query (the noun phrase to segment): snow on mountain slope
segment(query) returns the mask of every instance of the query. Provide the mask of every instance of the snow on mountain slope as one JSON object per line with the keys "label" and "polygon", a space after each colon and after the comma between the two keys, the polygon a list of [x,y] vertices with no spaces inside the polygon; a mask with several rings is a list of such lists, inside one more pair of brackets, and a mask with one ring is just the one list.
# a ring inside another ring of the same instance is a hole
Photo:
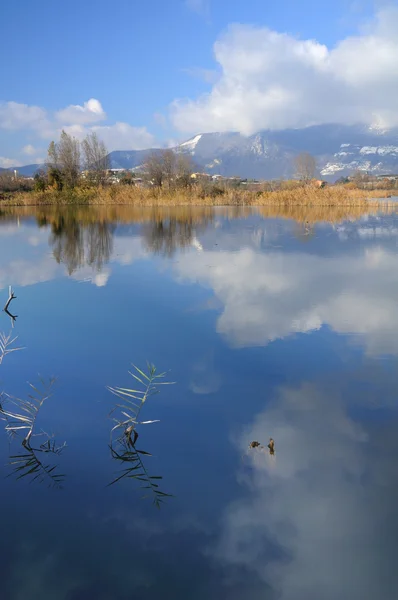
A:
{"label": "snow on mountain slope", "polygon": [[179,145],[179,148],[181,148],[185,150],[194,151],[195,148],[202,136],[200,133],[193,138]]}
{"label": "snow on mountain slope", "polygon": [[[190,156],[198,169],[213,174],[258,179],[288,178],[294,176],[294,158],[301,152],[307,152],[315,157],[319,173],[323,178],[333,181],[340,176],[349,174],[356,170],[368,171],[375,174],[398,173],[398,129],[388,131],[376,126],[372,128],[363,125],[351,126],[330,124],[310,127],[303,129],[294,129],[275,131],[261,131],[251,136],[246,137],[236,132],[198,134],[174,148],[176,152],[185,153]],[[149,150],[114,151],[110,153],[111,167],[141,171]],[[17,168],[21,174],[33,174],[39,165]]]}

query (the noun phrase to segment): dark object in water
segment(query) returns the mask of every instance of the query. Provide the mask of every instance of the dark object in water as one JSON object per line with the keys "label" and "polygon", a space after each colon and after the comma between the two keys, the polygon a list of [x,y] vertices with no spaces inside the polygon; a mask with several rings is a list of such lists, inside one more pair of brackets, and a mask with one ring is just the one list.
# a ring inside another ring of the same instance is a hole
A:
{"label": "dark object in water", "polygon": [[255,449],[254,448],[260,447],[260,443],[257,441],[253,441],[249,444],[249,448]]}
{"label": "dark object in water", "polygon": [[270,455],[274,455],[275,454],[274,441],[271,437],[268,446],[270,453]]}

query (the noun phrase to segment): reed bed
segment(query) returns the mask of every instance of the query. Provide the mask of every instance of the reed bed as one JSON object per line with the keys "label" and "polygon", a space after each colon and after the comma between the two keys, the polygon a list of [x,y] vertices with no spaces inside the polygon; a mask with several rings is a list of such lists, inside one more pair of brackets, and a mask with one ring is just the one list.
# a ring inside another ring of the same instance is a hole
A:
{"label": "reed bed", "polygon": [[208,188],[194,186],[190,189],[178,189],[170,190],[154,188],[146,188],[134,186],[114,185],[100,188],[76,188],[70,191],[60,192],[48,191],[16,194],[0,203],[0,207],[13,206],[79,205],[100,205],[115,206],[126,205],[138,207],[206,206],[331,206],[342,205],[346,206],[369,205],[369,203],[381,202],[393,195],[392,190],[365,190],[344,186],[331,186],[321,189],[310,186],[303,186],[290,189],[282,189],[275,191],[259,191],[224,188],[215,186]]}

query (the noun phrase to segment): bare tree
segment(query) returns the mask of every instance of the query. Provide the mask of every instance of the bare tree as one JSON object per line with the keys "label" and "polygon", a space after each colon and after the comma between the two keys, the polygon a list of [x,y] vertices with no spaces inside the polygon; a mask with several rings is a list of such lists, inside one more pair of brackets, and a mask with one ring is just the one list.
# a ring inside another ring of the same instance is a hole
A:
{"label": "bare tree", "polygon": [[192,183],[192,174],[194,170],[193,162],[190,156],[185,154],[178,154],[176,158],[176,178],[177,184],[181,187],[190,187]]}
{"label": "bare tree", "polygon": [[104,142],[100,140],[95,132],[90,132],[82,142],[83,158],[84,167],[88,174],[88,178],[97,185],[103,184],[106,179],[107,170],[110,168],[110,163],[107,149]]}
{"label": "bare tree", "polygon": [[367,172],[357,169],[351,174],[350,179],[353,183],[354,182],[357,187],[361,187],[362,186],[370,181],[370,178]]}
{"label": "bare tree", "polygon": [[313,156],[306,152],[302,152],[297,156],[295,157],[294,162],[295,171],[300,180],[307,182],[314,178],[316,169],[316,162]]}
{"label": "bare tree", "polygon": [[177,154],[171,149],[157,150],[150,153],[145,164],[145,168],[149,178],[156,186],[161,187],[166,184],[170,188],[180,185],[185,187],[190,184],[190,179],[193,169],[192,163],[190,157],[181,154]]}
{"label": "bare tree", "polygon": [[175,181],[176,173],[176,155],[173,150],[169,149],[161,150],[161,156],[165,181],[170,189],[174,185]]}
{"label": "bare tree", "polygon": [[0,193],[4,192],[25,191],[30,191],[33,187],[33,182],[25,178],[17,176],[11,171],[5,170],[0,173]]}
{"label": "bare tree", "polygon": [[148,178],[155,186],[160,187],[163,185],[164,179],[164,174],[162,157],[160,151],[151,151],[148,156],[145,163],[144,167]]}
{"label": "bare tree", "polygon": [[[51,178],[54,179],[58,189],[61,189],[64,183],[68,187],[72,188],[77,184],[80,174],[80,144],[77,139],[69,135],[63,130],[60,137],[60,141],[56,143],[52,141],[48,149],[47,165],[49,170],[49,178],[51,184]],[[57,181],[59,176],[62,180],[62,182]]]}

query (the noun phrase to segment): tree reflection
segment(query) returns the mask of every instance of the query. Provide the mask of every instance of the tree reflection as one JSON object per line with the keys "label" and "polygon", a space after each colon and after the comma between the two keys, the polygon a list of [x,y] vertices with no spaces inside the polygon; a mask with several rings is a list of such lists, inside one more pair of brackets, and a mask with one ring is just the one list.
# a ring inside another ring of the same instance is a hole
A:
{"label": "tree reflection", "polygon": [[54,257],[58,263],[64,263],[67,267],[69,275],[73,274],[77,269],[87,265],[92,267],[98,271],[101,271],[105,263],[109,261],[113,247],[113,233],[115,226],[107,222],[94,222],[86,225],[73,218],[67,219],[61,215],[58,220],[51,223],[51,234],[49,242],[52,247]]}
{"label": "tree reflection", "polygon": [[187,248],[198,243],[196,239],[197,232],[206,228],[210,219],[206,219],[200,223],[195,223],[192,218],[192,215],[187,215],[185,219],[171,217],[164,219],[156,220],[143,224],[143,232],[144,244],[149,251],[155,254],[159,254],[169,257],[173,256],[177,250]]}

